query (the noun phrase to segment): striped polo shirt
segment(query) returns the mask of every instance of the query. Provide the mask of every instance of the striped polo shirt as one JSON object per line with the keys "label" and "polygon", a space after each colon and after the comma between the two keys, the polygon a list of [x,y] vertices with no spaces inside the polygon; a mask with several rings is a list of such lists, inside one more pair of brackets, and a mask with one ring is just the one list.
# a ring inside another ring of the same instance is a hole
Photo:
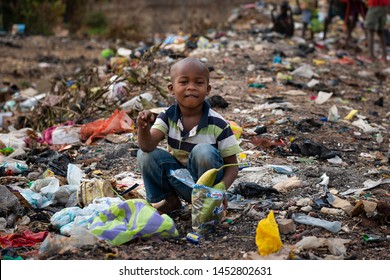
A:
{"label": "striped polo shirt", "polygon": [[204,102],[202,117],[198,125],[194,127],[191,131],[185,131],[181,119],[181,113],[178,104],[170,106],[166,111],[159,114],[152,128],[158,129],[168,136],[168,151],[184,165],[187,165],[188,157],[192,149],[198,144],[204,143],[212,145],[220,151],[222,157],[226,157],[234,155],[241,151],[241,150],[228,122],[219,114],[210,108],[208,103]]}

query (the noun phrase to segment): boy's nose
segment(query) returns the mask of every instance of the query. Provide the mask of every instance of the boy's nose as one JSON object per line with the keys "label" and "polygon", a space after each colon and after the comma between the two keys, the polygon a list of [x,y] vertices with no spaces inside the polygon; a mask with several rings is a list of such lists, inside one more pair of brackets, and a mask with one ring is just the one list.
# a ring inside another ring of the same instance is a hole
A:
{"label": "boy's nose", "polygon": [[196,89],[195,83],[191,82],[190,81],[187,85],[187,89],[189,90],[193,90]]}

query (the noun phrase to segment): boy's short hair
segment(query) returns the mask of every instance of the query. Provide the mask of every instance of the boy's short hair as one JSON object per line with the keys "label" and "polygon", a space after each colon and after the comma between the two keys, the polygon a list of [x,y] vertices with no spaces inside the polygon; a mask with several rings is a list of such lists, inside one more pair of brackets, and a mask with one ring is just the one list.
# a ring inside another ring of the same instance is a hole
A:
{"label": "boy's short hair", "polygon": [[198,65],[201,69],[202,68],[206,76],[207,80],[208,83],[209,81],[209,70],[207,66],[206,68],[206,65],[198,59],[196,58],[188,57],[181,60],[180,60],[172,65],[170,71],[171,82],[173,82],[176,75],[177,68],[186,63],[190,63]]}

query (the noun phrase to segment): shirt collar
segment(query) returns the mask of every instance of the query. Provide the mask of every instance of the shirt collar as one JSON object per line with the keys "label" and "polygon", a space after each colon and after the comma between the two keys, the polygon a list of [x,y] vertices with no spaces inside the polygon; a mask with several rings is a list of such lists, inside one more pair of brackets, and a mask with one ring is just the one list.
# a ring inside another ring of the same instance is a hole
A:
{"label": "shirt collar", "polygon": [[[210,108],[210,106],[207,101],[203,103],[202,115],[201,119],[197,127],[197,131],[198,131],[203,128],[208,126],[208,116]],[[181,119],[181,113],[180,108],[177,103],[174,106],[172,121],[177,122]]]}
{"label": "shirt collar", "polygon": [[208,126],[208,118],[210,107],[208,103],[209,102],[204,102],[203,108],[202,111],[202,116],[198,126],[198,131],[203,128]]}

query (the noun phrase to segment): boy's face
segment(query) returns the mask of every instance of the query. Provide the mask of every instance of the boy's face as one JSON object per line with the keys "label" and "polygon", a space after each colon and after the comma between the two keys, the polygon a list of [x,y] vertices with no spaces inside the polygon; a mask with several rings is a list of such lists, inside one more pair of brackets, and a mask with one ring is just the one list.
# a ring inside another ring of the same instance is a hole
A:
{"label": "boy's face", "polygon": [[189,61],[181,61],[176,65],[172,68],[171,75],[171,81],[172,83],[168,85],[168,89],[173,96],[175,96],[176,100],[181,107],[189,109],[194,109],[200,106],[203,106],[203,102],[209,93],[211,89],[209,82],[209,76],[207,68],[199,62]]}

